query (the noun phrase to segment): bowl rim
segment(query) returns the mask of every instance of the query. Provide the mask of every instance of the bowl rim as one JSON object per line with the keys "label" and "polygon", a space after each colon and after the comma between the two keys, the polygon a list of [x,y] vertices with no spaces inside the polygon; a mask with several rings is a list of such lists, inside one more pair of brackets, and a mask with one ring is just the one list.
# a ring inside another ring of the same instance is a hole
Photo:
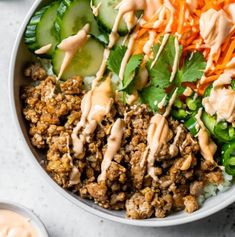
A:
{"label": "bowl rim", "polygon": [[86,211],[99,217],[116,222],[125,224],[129,225],[145,227],[163,227],[179,225],[184,224],[202,219],[211,215],[221,210],[226,207],[235,202],[235,195],[232,195],[218,205],[212,207],[201,212],[195,212],[191,214],[181,218],[175,220],[173,219],[163,219],[151,220],[153,219],[137,220],[129,219],[112,215],[109,214],[98,209],[93,208],[86,204],[81,202],[57,184],[46,172],[35,158],[26,141],[22,130],[20,124],[17,114],[15,103],[14,86],[14,72],[17,54],[19,46],[23,36],[24,31],[28,22],[30,18],[37,8],[44,0],[35,0],[35,1],[28,12],[18,32],[11,55],[10,61],[9,74],[9,97],[13,120],[16,127],[21,138],[28,155],[34,159],[32,163],[36,166],[40,173],[54,189],[72,203]]}
{"label": "bowl rim", "polygon": [[15,202],[8,201],[4,199],[2,200],[1,198],[0,203],[0,210],[5,210],[12,211],[26,218],[30,218],[33,222],[34,223],[33,226],[34,226],[39,230],[39,234],[43,236],[41,237],[49,237],[47,230],[44,224],[40,218],[30,209],[22,205]]}

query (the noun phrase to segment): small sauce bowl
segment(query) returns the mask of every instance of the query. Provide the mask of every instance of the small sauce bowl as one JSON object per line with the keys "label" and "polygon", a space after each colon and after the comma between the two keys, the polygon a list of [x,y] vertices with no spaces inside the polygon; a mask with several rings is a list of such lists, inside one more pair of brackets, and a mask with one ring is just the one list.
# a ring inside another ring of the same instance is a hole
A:
{"label": "small sauce bowl", "polygon": [[4,210],[13,212],[29,220],[30,223],[35,229],[38,234],[38,237],[49,237],[49,236],[45,227],[42,222],[32,211],[25,207],[21,205],[11,202],[4,201],[0,201],[0,210]]}

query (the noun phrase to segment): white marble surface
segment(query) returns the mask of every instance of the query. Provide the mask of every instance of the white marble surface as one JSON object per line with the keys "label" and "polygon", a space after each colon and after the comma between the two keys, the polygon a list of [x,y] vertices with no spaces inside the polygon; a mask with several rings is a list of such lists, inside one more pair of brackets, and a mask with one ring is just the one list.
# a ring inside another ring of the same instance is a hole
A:
{"label": "white marble surface", "polygon": [[235,204],[220,212],[210,217],[200,221],[177,227],[165,228],[142,228],[123,225],[104,220],[90,214],[78,208],[66,200],[56,192],[52,188],[40,175],[34,168],[29,156],[24,150],[16,129],[12,120],[8,96],[8,71],[10,55],[17,32],[24,17],[34,0],[0,0],[1,19],[0,22],[0,35],[1,39],[0,48],[0,142],[0,199],[4,199],[17,202],[23,204],[31,209],[38,214],[45,224],[51,237],[81,237],[86,236],[90,237],[107,236],[117,237],[132,236],[139,237],[143,236],[148,237],[152,236],[159,237],[167,237],[178,236],[182,237],[191,236],[197,236],[230,237],[235,236]]}

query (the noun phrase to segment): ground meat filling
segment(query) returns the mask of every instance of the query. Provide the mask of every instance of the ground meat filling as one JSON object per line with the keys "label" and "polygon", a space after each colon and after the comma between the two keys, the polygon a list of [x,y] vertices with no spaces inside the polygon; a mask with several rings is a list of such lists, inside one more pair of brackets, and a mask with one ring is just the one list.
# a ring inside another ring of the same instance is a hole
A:
{"label": "ground meat filling", "polygon": [[[39,149],[46,151],[46,168],[58,184],[84,198],[92,199],[99,205],[105,208],[117,210],[125,209],[128,217],[135,219],[141,219],[155,217],[163,218],[173,212],[183,210],[190,213],[196,211],[199,207],[197,199],[206,184],[211,183],[218,184],[223,182],[223,176],[220,169],[214,164],[209,164],[202,158],[197,140],[177,121],[169,117],[170,140],[162,146],[160,151],[155,157],[154,171],[157,179],[153,180],[148,174],[146,165],[141,163],[143,154],[147,147],[147,132],[153,112],[145,105],[124,106],[121,102],[115,100],[111,111],[97,127],[84,146],[84,152],[78,156],[73,151],[71,136],[73,129],[81,118],[81,101],[85,93],[83,87],[82,78],[78,77],[71,78],[65,82],[57,82],[55,77],[47,75],[45,71],[39,64],[31,66],[25,70],[25,75],[34,81],[33,85],[25,87],[22,96],[24,103],[23,113],[30,126],[29,132],[32,144]],[[101,172],[101,165],[107,146],[107,142],[112,126],[118,117],[125,121],[125,128],[120,149],[114,157],[106,172],[106,179],[98,182],[98,177]]]}

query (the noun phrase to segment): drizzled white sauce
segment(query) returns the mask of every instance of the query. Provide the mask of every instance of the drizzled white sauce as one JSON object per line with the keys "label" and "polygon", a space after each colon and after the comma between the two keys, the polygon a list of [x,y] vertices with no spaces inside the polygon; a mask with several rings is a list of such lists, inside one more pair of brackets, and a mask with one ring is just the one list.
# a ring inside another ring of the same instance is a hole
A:
{"label": "drizzled white sauce", "polygon": [[156,32],[154,31],[149,31],[149,39],[145,44],[143,48],[143,52],[147,55],[149,56],[152,50],[154,43],[155,38],[156,36]]}
{"label": "drizzled white sauce", "polygon": [[189,87],[188,87],[184,90],[183,95],[187,97],[188,97],[192,95],[193,94],[193,90]]}
{"label": "drizzled white sauce", "polygon": [[165,95],[162,100],[158,103],[158,108],[161,109],[163,108],[166,102],[167,96],[168,95]]}
{"label": "drizzled white sauce", "polygon": [[228,17],[224,10],[221,10],[217,11],[213,9],[210,9],[206,12],[202,13],[201,17],[200,18],[200,33],[206,44],[210,49],[210,53],[208,58],[206,70],[213,66],[213,59],[220,49],[221,46],[229,34],[234,28],[234,26],[232,22]]}
{"label": "drizzled white sauce", "polygon": [[162,6],[162,1],[160,0],[146,0],[146,7],[145,9],[143,18],[147,20],[147,21],[152,19],[153,18],[155,14],[157,14],[159,10]]}
{"label": "drizzled white sauce", "polygon": [[201,119],[202,114],[203,110],[203,108],[200,108],[195,116],[195,117],[197,121],[197,123],[200,129],[201,126],[201,128],[206,129],[206,128],[202,120]]}
{"label": "drizzled white sauce", "polygon": [[215,143],[212,140],[209,135],[207,130],[203,128],[202,127],[199,131],[198,136],[199,145],[201,150],[201,153],[204,159],[212,163],[214,163],[214,158],[213,158],[215,153],[217,149],[217,147]]}
{"label": "drizzled white sauce", "polygon": [[101,65],[97,73],[96,74],[96,78],[94,84],[93,82],[93,87],[96,86],[96,85],[101,78],[102,78],[104,73],[106,69],[107,60],[108,60],[110,54],[110,50],[106,48],[104,51],[103,58]]}
{"label": "drizzled white sauce", "polygon": [[201,152],[202,155],[204,159],[212,163],[214,163],[214,159],[213,158],[217,148],[216,144],[213,142],[201,118],[203,110],[201,107],[198,111],[197,115],[194,117],[196,118],[199,129],[198,135],[198,139]]}
{"label": "drizzled white sauce", "polygon": [[131,95],[126,94],[128,95],[127,96],[126,100],[127,104],[131,105],[135,103],[139,98],[139,95],[138,90],[142,90],[146,85],[148,82],[148,71],[145,66],[144,66],[140,68],[137,75],[136,76],[136,84],[134,89],[133,90]]}
{"label": "drizzled white sauce", "polygon": [[138,99],[139,98],[138,91],[137,90],[133,90],[132,94],[130,96],[128,93],[126,100],[127,104],[131,105],[135,103]]}
{"label": "drizzled white sauce", "polygon": [[52,46],[52,44],[48,44],[44,46],[43,46],[40,48],[34,51],[34,53],[39,55],[48,53],[50,50]]}
{"label": "drizzled white sauce", "polygon": [[187,5],[189,6],[191,11],[194,11],[198,6],[198,0],[186,0]]}
{"label": "drizzled white sauce", "polygon": [[156,175],[155,174],[154,161],[155,163],[155,157],[159,152],[163,144],[168,142],[169,138],[169,128],[168,123],[165,117],[159,114],[156,114],[151,118],[150,125],[149,125],[147,138],[148,146],[143,156],[143,160],[142,160],[140,165],[143,166],[147,159],[147,165],[148,173],[155,181],[158,179]]}
{"label": "drizzled white sauce", "polygon": [[165,0],[164,3],[164,4],[166,7],[170,12],[170,18],[168,19],[168,23],[166,27],[165,32],[167,33],[171,32],[171,28],[174,20],[174,15],[176,10],[175,9],[171,3],[170,0]]}
{"label": "drizzled white sauce", "polygon": [[174,19],[174,15],[176,10],[173,6],[169,0],[159,1],[161,0],[146,0],[146,7],[144,12],[143,19],[141,22],[141,25],[143,25],[150,20],[154,19],[153,18],[153,17],[157,17],[157,19],[153,24],[153,28],[156,29],[164,24],[166,24],[165,32],[168,33],[172,32],[171,31],[171,29]]}
{"label": "drizzled white sauce", "polygon": [[178,152],[177,143],[179,140],[180,136],[183,131],[182,127],[180,126],[178,126],[176,131],[177,131],[173,142],[170,146],[169,148],[169,152],[171,156],[175,156],[177,153]]}
{"label": "drizzled white sauce", "polygon": [[98,182],[103,181],[106,179],[106,173],[111,164],[112,161],[114,156],[118,151],[120,148],[124,131],[125,125],[124,121],[120,118],[116,120],[112,127],[110,136],[109,136],[107,145],[107,149],[104,155],[104,157],[101,166],[101,173],[98,178]]}
{"label": "drizzled white sauce", "polygon": [[118,13],[115,19],[111,34],[109,36],[109,43],[108,48],[112,48],[114,45],[118,37],[118,27],[121,20],[124,15],[124,14],[134,12],[140,10],[144,10],[146,6],[146,4],[145,0],[123,0],[117,5],[116,9],[118,10]]}
{"label": "drizzled white sauce", "polygon": [[135,40],[135,39],[137,35],[136,33],[133,33],[130,37],[128,44],[127,49],[121,63],[119,74],[120,81],[121,80],[123,80],[125,69],[132,52]]}
{"label": "drizzled white sauce", "polygon": [[59,80],[61,77],[63,73],[68,66],[75,55],[80,48],[82,48],[89,38],[90,37],[88,34],[89,28],[89,24],[86,24],[76,35],[72,36],[69,37],[63,40],[62,41],[58,46],[58,48],[65,52],[64,58],[61,65],[59,73],[57,79]]}
{"label": "drizzled white sauce", "polygon": [[202,103],[205,108],[206,112],[211,115],[217,115],[217,119],[218,121],[225,120],[231,123],[234,123],[235,119],[235,91],[232,89],[225,87],[226,85],[230,85],[232,79],[235,75],[235,68],[234,61],[235,57],[227,66],[228,67],[213,84],[213,87],[211,91],[210,96],[203,99]]}
{"label": "drizzled white sauce", "polygon": [[170,82],[172,82],[174,79],[178,68],[179,60],[179,49],[180,49],[179,47],[179,43],[177,38],[176,36],[174,41],[175,49],[175,55],[174,59],[173,66],[170,78]]}
{"label": "drizzled white sauce", "polygon": [[[89,137],[95,130],[97,126],[110,111],[113,103],[113,95],[112,90],[111,81],[110,77],[108,77],[98,85],[91,90],[87,92],[87,93],[83,98],[81,103],[81,107],[82,115],[81,119],[73,130],[72,134],[73,150],[77,155],[81,155],[83,152],[83,148],[86,141]],[[78,137],[78,132],[82,130],[83,130]]]}
{"label": "drizzled white sauce", "polygon": [[80,178],[81,174],[77,167],[73,166],[72,170],[70,174],[69,186],[71,186],[76,185],[80,183]]}
{"label": "drizzled white sauce", "polygon": [[235,3],[231,3],[233,4],[229,4],[227,8],[225,9],[228,14],[229,14],[230,18],[235,25]]}
{"label": "drizzled white sauce", "polygon": [[165,111],[164,116],[167,117],[168,116],[175,101],[177,97],[178,88],[176,88],[169,102]]}
{"label": "drizzled white sauce", "polygon": [[38,232],[36,229],[29,220],[19,214],[12,211],[6,210],[0,210],[0,236],[3,237],[39,237]]}
{"label": "drizzled white sauce", "polygon": [[[148,173],[155,181],[159,178],[155,175],[155,169],[154,164],[155,160],[155,156],[157,156],[163,144],[168,142],[171,138],[170,133],[171,135],[170,131],[166,117],[169,115],[171,108],[174,102],[177,97],[177,94],[178,88],[176,88],[169,102],[164,114],[162,115],[157,113],[157,114],[152,117],[148,131],[147,139],[148,145],[143,155],[142,159],[140,163],[140,167],[144,167],[145,164],[147,160],[147,163]],[[174,151],[175,153],[175,147],[178,140],[181,132],[182,132],[180,128],[179,129],[171,148],[172,155]],[[160,103],[165,103],[165,97],[164,97],[162,102]]]}
{"label": "drizzled white sauce", "polygon": [[158,9],[157,14],[158,14],[158,18],[153,24],[153,28],[156,29],[160,27],[160,26],[164,24],[165,20],[165,16],[167,12],[167,11],[166,7],[162,6]]}
{"label": "drizzled white sauce", "polygon": [[98,6],[94,6],[92,3],[92,0],[90,2],[90,6],[92,10],[94,16],[97,17],[99,14],[99,8],[101,7],[102,3],[103,2],[100,2],[96,5]]}
{"label": "drizzled white sauce", "polygon": [[162,41],[159,49],[158,52],[155,57],[151,65],[151,68],[153,68],[157,61],[165,46],[166,45],[169,38],[170,34],[165,34]]}
{"label": "drizzled white sauce", "polygon": [[129,31],[136,25],[137,21],[137,17],[135,16],[135,12],[133,11],[131,12],[127,12],[129,13],[124,14],[123,19],[124,17],[124,22],[125,22]]}

